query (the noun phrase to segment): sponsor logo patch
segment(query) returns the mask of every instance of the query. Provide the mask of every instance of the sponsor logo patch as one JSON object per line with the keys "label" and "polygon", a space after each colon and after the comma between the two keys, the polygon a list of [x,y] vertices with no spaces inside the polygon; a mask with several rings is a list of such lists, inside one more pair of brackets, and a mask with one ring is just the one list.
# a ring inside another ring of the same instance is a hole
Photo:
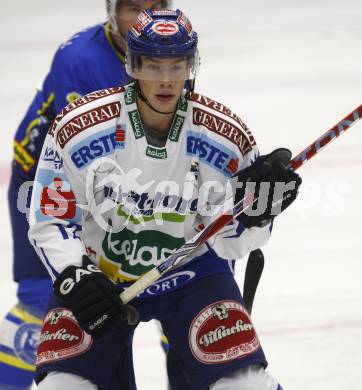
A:
{"label": "sponsor logo patch", "polygon": [[76,202],[76,198],[65,175],[58,171],[54,177],[54,170],[42,169],[38,169],[38,178],[33,189],[34,197],[37,200],[36,205],[36,221],[46,221],[55,217],[61,219],[71,220],[75,223],[79,221],[81,217],[81,210],[77,208]]}
{"label": "sponsor logo patch", "polygon": [[50,311],[49,311],[44,320],[40,336],[39,346],[36,361],[37,366],[41,365],[45,363],[49,363],[77,356],[88,351],[92,344],[92,337],[83,331],[77,322],[71,311],[65,308],[56,308]]}
{"label": "sponsor logo patch", "polygon": [[220,301],[212,304],[205,308],[196,316],[191,325],[189,331],[189,346],[195,358],[199,361],[206,364],[218,364],[242,358],[256,351],[260,348],[260,343],[248,313],[242,305],[236,301]]}
{"label": "sponsor logo patch", "polygon": [[236,145],[240,151],[243,156],[252,150],[252,146],[251,142],[248,137],[242,129],[225,120],[220,117],[216,116],[211,113],[206,111],[199,108],[193,107],[193,123],[196,125],[205,127],[211,131],[227,139]]}
{"label": "sponsor logo patch", "polygon": [[183,96],[181,96],[178,102],[177,110],[178,109],[179,109],[184,112],[186,112],[188,108],[188,103],[187,99]]}
{"label": "sponsor logo patch", "polygon": [[159,21],[152,26],[152,29],[155,33],[159,35],[168,36],[175,35],[179,30],[177,23],[170,21]]}
{"label": "sponsor logo patch", "polygon": [[181,196],[168,194],[160,192],[156,192],[152,198],[148,192],[136,193],[137,192],[126,193],[128,192],[123,193],[115,187],[106,185],[104,188],[104,194],[105,198],[109,199],[113,202],[119,205],[117,213],[118,215],[135,224],[146,222],[159,219],[171,222],[184,222],[186,214],[195,213],[197,210],[197,198],[185,199]]}
{"label": "sponsor logo patch", "polygon": [[96,158],[105,156],[113,153],[117,149],[124,149],[125,147],[126,125],[120,125],[115,129],[113,128],[101,131],[93,134],[71,148],[69,154],[75,166],[81,170],[93,162]]}
{"label": "sponsor logo patch", "polygon": [[176,16],[176,11],[172,10],[163,9],[161,10],[154,10],[153,12],[154,16]]}
{"label": "sponsor logo patch", "polygon": [[184,117],[177,114],[176,114],[173,120],[173,122],[171,126],[170,134],[169,135],[169,139],[174,142],[178,142],[181,130],[184,123],[185,119]]}
{"label": "sponsor logo patch", "polygon": [[179,16],[177,21],[185,28],[189,35],[190,36],[191,36],[193,29],[191,24],[189,20],[184,13],[181,12]]}
{"label": "sponsor logo patch", "polygon": [[[116,135],[115,137],[116,143],[121,143],[121,144],[124,143],[125,140],[125,131],[126,130],[122,129],[122,126],[117,126],[116,131]],[[116,144],[116,147],[121,145],[118,145]],[[121,146],[123,146],[124,149],[124,144]]]}
{"label": "sponsor logo patch", "polygon": [[142,138],[144,135],[145,134],[144,131],[140,116],[137,110],[135,110],[128,113],[129,117],[134,133],[136,139]]}
{"label": "sponsor logo patch", "polygon": [[152,268],[158,265],[169,256],[185,242],[184,238],[178,238],[156,230],[147,230],[135,233],[125,228],[118,233],[107,232],[103,240],[102,245],[104,253],[108,259],[121,266],[122,273],[134,278],[138,277]]}
{"label": "sponsor logo patch", "polygon": [[126,93],[125,92],[124,98],[126,105],[130,105],[136,103],[136,93],[134,88],[129,88]]}
{"label": "sponsor logo patch", "polygon": [[186,154],[189,155],[198,157],[200,161],[201,161],[222,173],[226,176],[231,176],[237,171],[239,159],[237,155],[232,151],[221,144],[211,139],[204,134],[188,131],[187,134],[187,139]]}
{"label": "sponsor logo patch", "polygon": [[167,157],[167,150],[164,148],[156,148],[151,146],[147,146],[146,151],[146,156],[157,159],[166,159]]}
{"label": "sponsor logo patch", "polygon": [[191,100],[199,103],[206,107],[210,108],[223,114],[233,119],[237,122],[239,123],[242,128],[247,134],[252,145],[253,146],[257,145],[256,144],[255,140],[251,132],[245,123],[234,113],[227,107],[220,103],[204,96],[196,93],[193,93],[190,97]]}
{"label": "sponsor logo patch", "polygon": [[57,141],[62,149],[74,136],[91,127],[118,117],[120,113],[121,107],[120,102],[114,102],[109,104],[97,107],[93,109],[83,113],[75,117],[70,120],[58,131],[57,136]]}
{"label": "sponsor logo patch", "polygon": [[176,273],[169,276],[159,280],[155,283],[148,287],[144,292],[139,295],[139,297],[156,296],[161,294],[168,293],[182,287],[195,278],[196,274],[192,271],[184,271]]}
{"label": "sponsor logo patch", "polygon": [[63,187],[63,181],[60,177],[56,177],[53,179],[53,183],[52,187],[44,187],[42,191],[41,196],[40,208],[43,215],[48,216],[55,217],[61,219],[71,219],[75,217],[76,213],[76,199],[73,191],[69,190],[65,190]]}
{"label": "sponsor logo patch", "polygon": [[73,102],[67,105],[56,117],[54,121],[50,127],[48,133],[53,136],[56,128],[60,121],[69,113],[77,108],[87,104],[94,101],[110,95],[117,94],[124,91],[126,89],[123,87],[115,87],[97,91],[93,92],[77,99]]}
{"label": "sponsor logo patch", "polygon": [[43,162],[44,161],[53,162],[54,165],[54,169],[57,170],[61,169],[63,165],[63,162],[58,152],[51,147],[49,146],[47,146],[42,157]]}
{"label": "sponsor logo patch", "polygon": [[149,16],[147,12],[143,11],[137,16],[137,17],[136,21],[132,28],[132,31],[138,36],[140,35],[142,30],[149,24],[154,20]]}

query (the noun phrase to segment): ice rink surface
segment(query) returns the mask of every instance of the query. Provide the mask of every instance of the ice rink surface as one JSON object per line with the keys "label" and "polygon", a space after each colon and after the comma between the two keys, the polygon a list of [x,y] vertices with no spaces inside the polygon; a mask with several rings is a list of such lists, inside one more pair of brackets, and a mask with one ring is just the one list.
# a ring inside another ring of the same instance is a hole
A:
{"label": "ice rink surface", "polygon": [[[254,306],[253,319],[270,364],[269,368],[286,390],[346,390],[362,388],[362,202],[362,120],[300,171],[304,181],[298,201],[277,220],[272,238],[265,248],[266,265]],[[202,65],[197,82],[198,91],[227,105],[243,118],[255,135],[262,152],[268,152],[279,146],[289,147],[295,155],[362,103],[362,0],[290,0],[258,1],[228,0],[224,1],[186,0],[175,2],[190,18],[199,34]],[[1,144],[0,165],[1,215],[0,314],[5,313],[15,301],[15,285],[11,280],[11,238],[6,201],[6,190],[12,151],[12,137],[38,85],[44,77],[56,47],[77,30],[105,19],[104,1],[86,0],[56,2],[45,0],[0,2],[0,114]],[[166,381],[163,356],[159,347],[156,328],[153,323],[140,326],[134,343],[136,375],[139,389],[164,389]],[[242,284],[245,260],[239,260],[237,279]]]}

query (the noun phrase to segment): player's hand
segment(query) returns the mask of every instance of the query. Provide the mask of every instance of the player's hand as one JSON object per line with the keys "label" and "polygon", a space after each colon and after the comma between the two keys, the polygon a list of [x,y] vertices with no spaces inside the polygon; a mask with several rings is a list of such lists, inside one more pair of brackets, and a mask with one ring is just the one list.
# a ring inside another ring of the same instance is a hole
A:
{"label": "player's hand", "polygon": [[[293,203],[297,196],[302,180],[298,174],[291,169],[285,169],[291,159],[291,154],[290,150],[284,148],[280,148],[267,155],[260,156],[253,164],[233,176],[238,179],[239,185],[243,183],[242,188],[235,187],[235,204],[245,197],[245,189],[248,185],[244,183],[252,182],[256,183],[254,197],[260,198],[254,205],[254,211],[250,209],[236,218],[246,227],[262,226],[271,221],[274,217],[282,212]],[[262,182],[270,183],[270,186],[263,187]],[[285,183],[285,187],[280,183]],[[258,202],[261,202],[259,207]],[[258,214],[256,210],[260,211]]]}
{"label": "player's hand", "polygon": [[[82,267],[68,266],[58,277],[54,284],[54,290],[55,294],[73,313],[82,328],[94,338],[98,338],[115,331],[120,332],[127,332],[130,328],[127,316],[129,317],[130,307],[122,304],[119,295],[121,288],[114,283],[100,270],[93,264],[87,256],[83,256],[83,263]],[[132,306],[132,314],[137,316],[137,321],[133,318],[132,326],[138,322],[138,314]]]}

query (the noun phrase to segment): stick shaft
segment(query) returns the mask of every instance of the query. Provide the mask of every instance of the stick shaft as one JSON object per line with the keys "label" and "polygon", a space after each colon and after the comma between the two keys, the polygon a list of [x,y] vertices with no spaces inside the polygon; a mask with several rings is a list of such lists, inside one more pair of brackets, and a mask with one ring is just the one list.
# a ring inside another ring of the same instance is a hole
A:
{"label": "stick shaft", "polygon": [[346,131],[362,117],[362,105],[358,107],[343,119],[330,129],[326,132],[309,146],[292,159],[290,165],[294,170],[296,170],[305,163],[312,158],[318,153],[326,146],[337,138]]}

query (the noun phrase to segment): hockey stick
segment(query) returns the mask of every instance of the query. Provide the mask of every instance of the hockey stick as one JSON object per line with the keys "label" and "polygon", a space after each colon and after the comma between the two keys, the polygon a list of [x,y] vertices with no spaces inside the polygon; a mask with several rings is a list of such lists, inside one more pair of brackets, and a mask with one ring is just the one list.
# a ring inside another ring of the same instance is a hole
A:
{"label": "hockey stick", "polygon": [[256,291],[263,271],[264,265],[264,257],[263,252],[259,249],[250,252],[248,259],[245,271],[243,293],[243,298],[246,310],[251,314],[254,300]]}
{"label": "hockey stick", "polygon": [[[243,294],[243,298],[246,310],[251,314],[256,291],[263,271],[264,265],[264,257],[263,252],[259,249],[251,252],[249,255],[245,271],[244,279]],[[313,143],[310,147],[311,149],[307,148],[304,152],[307,153],[311,150],[313,150]],[[340,130],[344,131],[343,125],[347,125],[342,120],[342,125]],[[328,136],[326,132],[320,141],[322,143],[324,136]],[[340,135],[341,131],[337,134]],[[358,112],[360,107],[356,111]],[[347,128],[353,124],[350,124]],[[353,120],[355,117],[353,115]]]}
{"label": "hockey stick", "polygon": [[[160,264],[149,271],[141,277],[129,287],[124,290],[120,295],[122,301],[125,305],[134,298],[141,292],[160,278],[163,274],[172,270],[184,259],[196,249],[219,231],[225,226],[231,222],[239,215],[249,209],[257,199],[256,197],[251,203],[250,201],[244,206],[244,199],[235,204],[228,212],[222,214],[214,220],[202,230],[178,249]],[[295,157],[291,161],[287,168],[298,169],[317,154],[327,145],[338,137],[359,120],[362,115],[362,104],[334,126]]]}

